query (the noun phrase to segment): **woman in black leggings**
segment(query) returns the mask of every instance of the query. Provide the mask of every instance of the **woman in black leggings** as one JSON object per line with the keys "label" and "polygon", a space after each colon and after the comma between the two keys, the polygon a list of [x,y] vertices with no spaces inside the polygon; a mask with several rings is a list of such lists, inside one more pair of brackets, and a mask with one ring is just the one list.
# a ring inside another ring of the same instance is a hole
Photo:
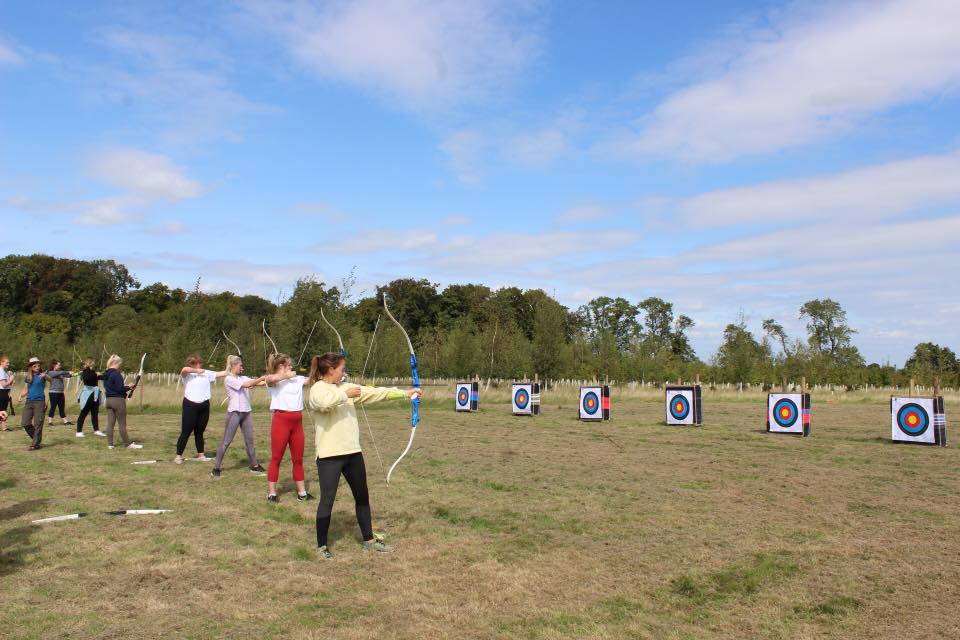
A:
{"label": "woman in black leggings", "polygon": [[345,359],[334,352],[312,357],[309,379],[311,384],[308,405],[314,412],[316,453],[320,492],[316,522],[318,553],[324,559],[332,558],[327,538],[332,510],[341,474],[345,478],[353,494],[356,514],[362,537],[363,550],[388,552],[393,549],[374,537],[364,461],[359,442],[359,427],[354,404],[411,398],[420,393],[419,389],[402,390],[394,388],[373,387],[344,383]]}
{"label": "woman in black leggings", "polygon": [[81,408],[76,425],[76,437],[84,437],[83,428],[85,420],[89,415],[94,430],[94,434],[106,438],[106,434],[99,429],[99,409],[104,401],[104,396],[98,382],[103,379],[103,375],[97,373],[94,367],[95,361],[91,356],[83,360],[83,367],[80,374],[80,379],[83,385],[79,392],[78,401]]}
{"label": "woman in black leggings", "polygon": [[184,397],[182,405],[181,432],[177,442],[175,464],[181,464],[185,461],[183,455],[191,433],[194,437],[197,454],[194,460],[203,461],[210,461],[214,459],[205,456],[205,448],[204,433],[209,419],[210,411],[211,385],[216,379],[227,375],[226,371],[216,372],[203,369],[200,355],[192,354],[187,359],[181,371],[181,378],[184,388]]}

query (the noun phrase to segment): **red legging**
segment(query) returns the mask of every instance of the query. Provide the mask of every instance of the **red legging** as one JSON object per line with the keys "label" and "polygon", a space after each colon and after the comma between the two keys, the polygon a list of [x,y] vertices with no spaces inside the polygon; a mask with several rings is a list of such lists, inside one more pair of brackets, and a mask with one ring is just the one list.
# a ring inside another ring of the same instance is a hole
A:
{"label": "red legging", "polygon": [[271,425],[271,443],[272,455],[267,476],[269,482],[277,482],[279,477],[279,468],[288,444],[290,448],[293,466],[293,481],[304,481],[303,457],[305,444],[305,439],[302,421],[302,412],[297,411],[293,412],[276,410],[273,414]]}

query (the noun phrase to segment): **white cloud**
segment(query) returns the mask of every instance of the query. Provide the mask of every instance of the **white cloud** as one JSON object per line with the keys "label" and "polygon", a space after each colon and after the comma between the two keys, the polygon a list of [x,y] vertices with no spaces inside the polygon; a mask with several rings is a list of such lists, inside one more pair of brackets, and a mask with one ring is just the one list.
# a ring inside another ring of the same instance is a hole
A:
{"label": "white cloud", "polygon": [[[854,128],[873,115],[947,91],[955,91],[960,83],[960,3],[948,0],[887,0],[865,2],[827,3],[812,17],[788,19],[781,23],[743,33],[737,51],[720,72],[668,95],[640,125],[639,134],[622,136],[609,144],[611,148],[632,154],[673,156],[691,162],[718,162],[753,154],[767,153],[820,140]],[[724,46],[717,55],[728,52]]]}
{"label": "white cloud", "polygon": [[0,36],[0,67],[5,66],[16,66],[22,63],[23,59],[15,46],[8,40]]}
{"label": "white cloud", "polygon": [[451,166],[459,181],[468,185],[476,185],[481,183],[483,179],[481,168],[488,149],[488,143],[485,136],[474,130],[464,129],[452,133],[440,143],[439,149],[447,155]]}
{"label": "white cloud", "polygon": [[79,224],[87,226],[116,225],[139,221],[145,217],[140,207],[144,206],[139,199],[122,196],[100,198],[79,203],[74,207],[80,211],[74,220]]}
{"label": "white cloud", "polygon": [[202,39],[185,36],[115,27],[101,29],[96,33],[99,43],[116,54],[114,64],[105,63],[77,74],[81,79],[96,78],[90,89],[100,97],[137,111],[153,124],[163,143],[184,146],[193,146],[210,141],[224,140],[237,142],[243,139],[239,124],[245,116],[276,111],[273,107],[249,100],[234,89],[231,80],[232,62],[213,45],[214,37]]}
{"label": "white cloud", "polygon": [[384,231],[377,230],[362,232],[350,237],[341,238],[333,245],[323,247],[323,251],[336,254],[361,254],[383,252],[418,251],[427,249],[437,244],[438,238],[437,233],[421,230]]}
{"label": "white cloud", "polygon": [[876,220],[917,210],[924,207],[960,201],[960,151],[944,155],[926,156],[860,168],[832,175],[802,179],[777,181],[710,192],[687,199],[678,205],[678,212],[694,226],[722,226],[736,224],[773,224],[791,221],[807,223],[812,221],[829,219],[854,220]]}
{"label": "white cloud", "polygon": [[92,159],[89,169],[92,175],[107,184],[127,190],[146,199],[173,202],[197,197],[203,193],[202,184],[188,177],[183,169],[174,164],[168,157],[134,149],[112,149],[99,152]]}
{"label": "white cloud", "polygon": [[565,210],[554,218],[554,223],[562,225],[576,224],[597,221],[608,217],[610,213],[609,209],[603,205],[595,204],[584,204]]}
{"label": "white cloud", "polygon": [[536,29],[530,23],[520,24],[516,18],[529,16],[537,3],[500,0],[363,0],[316,3],[303,0],[250,0],[243,4],[252,21],[272,35],[281,47],[301,65],[318,76],[364,87],[398,100],[409,107],[430,109],[489,95],[509,83],[516,73],[524,68],[537,51]]}
{"label": "white cloud", "polygon": [[169,236],[182,235],[188,232],[189,228],[184,223],[176,221],[172,221],[161,224],[152,226],[146,229],[146,233],[157,236]]}
{"label": "white cloud", "polygon": [[514,163],[527,168],[541,169],[546,167],[569,149],[569,144],[565,133],[558,129],[545,129],[537,132],[518,135],[509,141],[506,150],[507,157]]}

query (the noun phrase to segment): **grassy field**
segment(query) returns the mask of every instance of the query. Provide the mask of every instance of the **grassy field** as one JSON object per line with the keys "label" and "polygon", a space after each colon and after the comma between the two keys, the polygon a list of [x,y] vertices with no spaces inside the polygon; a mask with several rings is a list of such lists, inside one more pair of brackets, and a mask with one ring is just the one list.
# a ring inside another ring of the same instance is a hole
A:
{"label": "grassy field", "polygon": [[[472,415],[453,413],[452,399],[427,401],[412,453],[400,464],[388,488],[363,428],[375,523],[397,550],[389,555],[362,553],[348,488],[341,484],[331,532],[334,562],[315,559],[314,503],[297,503],[286,460],[280,506],[265,503],[266,479],[248,474],[241,439],[233,442],[220,481],[209,478],[210,463],[171,464],[179,419],[169,412],[130,416],[131,435],[145,444],[143,451],[107,450],[103,438],[76,439],[70,426],[47,429],[44,449],[31,453],[23,430],[0,434],[0,627],[8,638],[161,638],[448,638],[960,638],[960,470],[957,450],[891,444],[887,404],[819,401],[815,395],[811,439],[764,434],[765,402],[706,400],[704,428],[664,427],[662,402],[614,399],[612,422],[588,425],[575,420],[575,403],[545,396],[542,417],[514,419],[505,400]],[[408,438],[408,408],[397,405],[368,411],[385,465],[395,460]],[[118,508],[168,508],[165,515],[118,518],[97,513]],[[268,458],[268,413],[256,414],[258,454]],[[78,521],[31,525],[35,518],[78,511],[92,514]],[[211,456],[222,433],[222,413],[216,412],[207,431]],[[308,488],[315,490],[315,467],[307,463]],[[154,458],[161,464],[134,467],[130,461]],[[948,400],[948,422],[957,404]]]}

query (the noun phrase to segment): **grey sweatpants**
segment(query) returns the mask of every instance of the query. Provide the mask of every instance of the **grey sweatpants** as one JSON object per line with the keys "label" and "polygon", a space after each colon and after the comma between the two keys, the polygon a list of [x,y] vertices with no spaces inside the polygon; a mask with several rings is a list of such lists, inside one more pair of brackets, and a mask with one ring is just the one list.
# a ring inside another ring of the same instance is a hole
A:
{"label": "grey sweatpants", "polygon": [[41,444],[46,404],[44,400],[27,400],[21,418],[21,424],[25,431],[32,439],[32,446],[36,446]]}
{"label": "grey sweatpants", "polygon": [[106,430],[107,436],[108,446],[114,446],[114,426],[116,422],[119,427],[121,440],[124,445],[130,445],[130,440],[127,433],[126,414],[126,397],[106,397],[107,419],[107,426]]}
{"label": "grey sweatpants", "polygon": [[227,415],[223,439],[217,450],[213,468],[220,469],[222,461],[227,449],[234,439],[238,427],[242,429],[247,456],[251,467],[259,466],[255,453],[254,445],[252,413],[231,411]]}

